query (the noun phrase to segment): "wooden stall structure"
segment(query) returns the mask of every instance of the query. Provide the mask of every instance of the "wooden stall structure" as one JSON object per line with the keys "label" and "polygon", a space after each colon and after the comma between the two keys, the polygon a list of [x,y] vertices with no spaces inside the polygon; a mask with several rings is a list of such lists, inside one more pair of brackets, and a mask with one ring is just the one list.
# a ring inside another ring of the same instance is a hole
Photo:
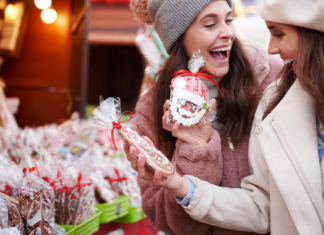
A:
{"label": "wooden stall structure", "polygon": [[115,96],[121,97],[123,109],[132,109],[136,102],[144,70],[141,57],[135,46],[135,37],[139,24],[135,19],[127,5],[90,4],[89,0],[52,0],[52,7],[57,11],[57,20],[51,24],[47,24],[42,21],[40,16],[41,12],[35,5],[33,0],[19,0],[29,2],[30,6],[28,21],[24,24],[26,28],[19,55],[14,57],[4,55],[4,62],[1,68],[0,75],[7,85],[5,90],[7,97],[20,97],[20,106],[16,118],[20,127],[42,125],[52,123],[69,117],[73,111],[79,111],[82,118],[87,104],[98,105],[100,94],[104,97]]}

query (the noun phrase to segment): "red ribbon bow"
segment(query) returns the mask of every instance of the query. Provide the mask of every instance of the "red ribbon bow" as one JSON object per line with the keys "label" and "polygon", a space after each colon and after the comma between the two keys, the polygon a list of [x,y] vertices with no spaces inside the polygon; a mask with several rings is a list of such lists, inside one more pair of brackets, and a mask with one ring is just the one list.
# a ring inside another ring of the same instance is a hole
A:
{"label": "red ribbon bow", "polygon": [[209,69],[212,70],[214,73],[214,75],[215,76],[204,73],[202,73],[206,70],[210,68],[206,68],[206,69],[201,70],[196,73],[192,73],[191,71],[185,70],[180,70],[174,73],[175,77],[175,78],[172,83],[173,86],[173,83],[177,77],[192,76],[197,77],[203,79],[207,81],[211,81],[216,85],[219,90],[221,94],[222,99],[223,98],[223,94],[220,88],[216,82],[211,78],[214,78],[216,75],[216,71],[213,69]]}
{"label": "red ribbon bow", "polygon": [[119,171],[115,168],[114,167],[115,174],[116,172],[117,178],[115,179],[107,177],[109,176],[105,177],[105,179],[111,184],[113,182],[122,182],[128,180],[128,178],[126,177],[120,177]]}
{"label": "red ribbon bow", "polygon": [[74,199],[79,200],[79,198],[78,198],[73,194],[72,193],[73,189],[77,188],[79,193],[82,195],[84,192],[85,191],[81,192],[81,187],[89,186],[91,185],[91,181],[85,184],[81,184],[82,176],[83,176],[81,172],[79,172],[78,181],[76,185],[74,187],[70,188],[65,186],[66,187],[63,187],[59,190],[57,191],[60,192],[62,196],[64,192],[66,192],[66,196],[67,198],[70,194]]}
{"label": "red ribbon bow", "polygon": [[10,186],[9,185],[5,185],[5,189],[4,189],[3,193],[9,196],[12,192],[12,190]]}
{"label": "red ribbon bow", "polygon": [[[114,129],[120,130],[123,127],[119,124],[129,122],[132,118],[133,117],[133,113],[130,111],[125,111],[119,118],[116,123],[114,120],[112,123],[113,127],[111,131],[111,138],[116,151],[117,151],[117,149],[114,137]],[[128,120],[121,122],[120,120],[122,116],[126,113],[128,113],[126,112],[130,113],[130,118]]]}

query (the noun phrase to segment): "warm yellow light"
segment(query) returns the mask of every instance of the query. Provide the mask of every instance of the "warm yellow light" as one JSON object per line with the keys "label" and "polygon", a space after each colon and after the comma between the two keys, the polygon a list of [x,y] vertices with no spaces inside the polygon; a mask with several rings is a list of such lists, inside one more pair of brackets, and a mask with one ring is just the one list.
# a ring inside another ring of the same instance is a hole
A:
{"label": "warm yellow light", "polygon": [[42,10],[46,9],[50,7],[52,3],[52,0],[35,0],[35,3],[36,7]]}
{"label": "warm yellow light", "polygon": [[57,14],[55,10],[53,9],[45,9],[47,10],[43,10],[41,14],[41,18],[45,23],[50,24],[54,22],[57,18]]}
{"label": "warm yellow light", "polygon": [[9,4],[6,9],[6,15],[11,15],[14,11],[14,5],[13,4]]}

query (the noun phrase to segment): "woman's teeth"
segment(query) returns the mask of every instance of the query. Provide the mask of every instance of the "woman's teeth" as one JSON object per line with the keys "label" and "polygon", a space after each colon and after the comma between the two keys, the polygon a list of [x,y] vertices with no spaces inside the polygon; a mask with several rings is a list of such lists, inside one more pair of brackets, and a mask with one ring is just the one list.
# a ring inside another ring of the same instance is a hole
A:
{"label": "woman's teeth", "polygon": [[286,59],[284,60],[283,61],[283,62],[285,65],[290,63],[294,61],[293,59]]}
{"label": "woman's teeth", "polygon": [[229,47],[217,48],[213,50],[210,51],[212,52],[225,51],[227,51],[231,49],[231,46],[227,46]]}

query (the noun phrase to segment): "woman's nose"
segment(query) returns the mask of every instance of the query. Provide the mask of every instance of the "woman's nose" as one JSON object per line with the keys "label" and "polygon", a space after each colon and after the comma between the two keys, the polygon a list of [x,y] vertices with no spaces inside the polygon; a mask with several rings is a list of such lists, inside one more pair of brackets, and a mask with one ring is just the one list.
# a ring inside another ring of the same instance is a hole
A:
{"label": "woman's nose", "polygon": [[274,54],[280,54],[280,50],[278,46],[270,39],[270,42],[268,48],[268,53],[273,55]]}
{"label": "woman's nose", "polygon": [[233,29],[226,24],[222,27],[222,30],[219,36],[221,37],[219,38],[232,38],[234,37],[234,33]]}

